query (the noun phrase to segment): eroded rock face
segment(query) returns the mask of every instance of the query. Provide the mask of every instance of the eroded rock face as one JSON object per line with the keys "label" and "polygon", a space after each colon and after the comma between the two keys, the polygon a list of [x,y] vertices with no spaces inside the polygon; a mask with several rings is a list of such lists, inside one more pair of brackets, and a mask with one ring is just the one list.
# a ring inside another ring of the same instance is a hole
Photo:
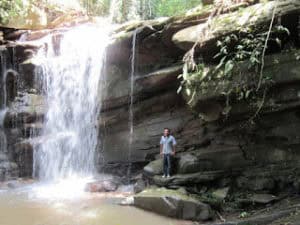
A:
{"label": "eroded rock face", "polygon": [[[233,185],[241,189],[269,192],[278,188],[284,188],[290,184],[298,185],[298,175],[285,176],[293,168],[298,168],[299,153],[298,148],[300,144],[299,134],[300,124],[300,71],[298,58],[299,50],[288,51],[265,56],[265,72],[271,75],[274,83],[267,96],[259,118],[255,124],[250,124],[249,119],[258,108],[245,101],[231,100],[231,109],[228,115],[224,114],[226,103],[222,92],[227,89],[226,82],[218,83],[218,90],[215,83],[210,84],[207,89],[196,94],[188,107],[187,96],[175,93],[181,82],[176,77],[182,73],[182,59],[186,51],[195,43],[200,28],[204,24],[212,11],[210,6],[194,14],[178,18],[173,18],[160,21],[148,21],[121,28],[115,32],[115,38],[107,51],[107,78],[102,97],[102,111],[98,123],[100,128],[97,168],[101,171],[123,175],[129,166],[133,172],[144,170],[148,180],[160,186],[197,188],[202,185],[221,186]],[[19,176],[32,176],[32,145],[27,142],[32,133],[39,138],[43,124],[44,114],[47,109],[40,86],[35,83],[35,70],[40,67],[32,58],[40,45],[31,44],[7,44],[4,39],[6,60],[12,61],[13,51],[16,55],[18,67],[17,76],[17,93],[12,85],[9,89],[11,91],[4,123],[5,131],[8,141],[8,156],[11,161],[17,163],[19,170]],[[202,48],[197,50],[203,53],[203,60],[209,63],[211,69],[215,68],[215,61],[211,59],[217,49],[214,43],[227,33],[236,32],[236,24],[245,19],[243,24],[256,23],[269,23],[270,11],[263,13],[265,8],[274,9],[275,0],[220,15],[214,19],[212,33],[202,42]],[[178,143],[176,147],[177,153],[173,164],[174,172],[170,179],[162,179],[160,175],[162,171],[162,162],[158,160],[160,138],[164,127],[170,128]],[[137,38],[134,91],[133,102],[133,133],[131,146],[129,133],[130,66],[132,49],[132,39],[136,29]],[[297,0],[279,1],[278,8],[282,17],[282,22],[286,24],[297,24],[298,20],[299,4]],[[52,29],[26,33],[29,39],[34,40],[52,33]],[[25,32],[10,31],[5,30],[3,37],[12,41]],[[247,84],[249,72],[244,72],[242,78]],[[298,32],[293,26],[290,27],[292,35]],[[234,21],[228,26],[223,26],[227,20]],[[63,30],[54,30],[59,36]],[[279,165],[286,165],[283,172]],[[221,185],[224,180],[231,180],[225,184]],[[241,77],[233,75],[233,80]],[[295,38],[294,43],[299,39]]]}
{"label": "eroded rock face", "polygon": [[14,179],[18,177],[18,167],[16,163],[8,161],[2,161],[4,162],[0,162],[0,181],[3,181],[9,179]]}

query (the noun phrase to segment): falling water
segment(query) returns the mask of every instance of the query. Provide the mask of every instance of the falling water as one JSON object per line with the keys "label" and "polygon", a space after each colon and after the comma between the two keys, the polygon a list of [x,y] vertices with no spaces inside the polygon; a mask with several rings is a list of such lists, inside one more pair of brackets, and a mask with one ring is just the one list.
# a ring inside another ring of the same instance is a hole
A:
{"label": "falling water", "polygon": [[134,93],[135,73],[135,68],[136,48],[136,44],[137,30],[135,30],[133,34],[132,45],[131,64],[130,83],[130,95],[129,114],[129,142],[128,159],[129,165],[127,173],[127,177],[130,178],[131,168],[131,156],[133,137],[133,123],[134,115],[133,111],[134,97]]}
{"label": "falling water", "polygon": [[8,160],[7,155],[7,138],[3,127],[4,123],[4,119],[6,112],[6,108],[2,108],[1,110],[0,108],[0,164],[2,161],[6,161]]}
{"label": "falling water", "polygon": [[105,55],[105,50],[109,40],[109,28],[102,26],[101,28],[90,25],[82,25],[66,32],[59,39],[59,43],[52,42],[53,37],[47,37],[45,48],[39,51],[38,57],[43,59],[42,70],[36,75],[42,79],[43,87],[47,99],[48,109],[45,118],[43,132],[43,136],[48,137],[34,150],[34,175],[38,176],[41,180],[57,180],[74,177],[85,177],[93,175],[95,167],[94,156],[97,147],[98,135],[97,117],[100,111],[101,85],[103,62]]}
{"label": "falling water", "polygon": [[7,52],[5,49],[1,50],[0,48],[0,59],[1,65],[0,84],[0,111],[1,111],[5,110],[6,106],[7,99],[6,86],[6,72],[8,67],[7,56],[6,57]]}
{"label": "falling water", "polygon": [[[7,101],[6,84],[6,80],[7,70],[9,67],[9,63],[7,59],[7,57],[8,53],[6,49],[0,49],[0,63],[1,68],[0,75],[1,80],[0,81],[0,163],[4,163],[8,161],[7,152],[7,139],[6,134],[4,128],[4,119],[7,109],[7,105],[6,107]],[[4,174],[0,174],[0,179],[5,179],[6,175],[4,171]]]}
{"label": "falling water", "polygon": [[[0,48],[0,64],[1,68],[0,79],[1,77],[0,84],[0,131],[0,153],[7,153],[7,140],[5,132],[3,127],[4,119],[7,109],[6,105],[7,101],[6,84],[6,77],[7,73],[6,73],[9,66],[8,64],[9,64],[7,60],[7,55],[8,53],[6,49],[1,50]],[[2,154],[2,158],[3,157],[6,155]]]}
{"label": "falling water", "polygon": [[[0,51],[1,72],[0,76],[1,80],[0,85],[0,95],[1,97],[0,102],[0,154],[3,155],[0,157],[4,157],[5,155],[1,153],[6,153],[7,151],[7,140],[6,135],[4,131],[3,124],[4,126],[4,118],[7,110],[6,105],[7,100],[6,85],[6,75],[7,65],[5,53],[4,51]],[[1,162],[1,158],[0,160]]]}

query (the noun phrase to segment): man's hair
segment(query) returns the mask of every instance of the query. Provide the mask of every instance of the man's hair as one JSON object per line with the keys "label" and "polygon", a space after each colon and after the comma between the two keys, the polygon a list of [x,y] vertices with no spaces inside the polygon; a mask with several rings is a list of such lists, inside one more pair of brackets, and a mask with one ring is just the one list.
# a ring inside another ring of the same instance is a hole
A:
{"label": "man's hair", "polygon": [[164,130],[168,130],[169,133],[172,131],[168,128],[164,128]]}

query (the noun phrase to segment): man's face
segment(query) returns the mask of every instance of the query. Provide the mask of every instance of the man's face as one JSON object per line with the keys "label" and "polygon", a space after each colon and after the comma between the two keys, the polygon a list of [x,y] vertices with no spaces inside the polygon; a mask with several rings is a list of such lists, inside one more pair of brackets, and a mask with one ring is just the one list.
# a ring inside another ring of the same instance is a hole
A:
{"label": "man's face", "polygon": [[163,132],[164,136],[168,136],[169,134],[169,130],[168,129],[164,129],[164,134]]}

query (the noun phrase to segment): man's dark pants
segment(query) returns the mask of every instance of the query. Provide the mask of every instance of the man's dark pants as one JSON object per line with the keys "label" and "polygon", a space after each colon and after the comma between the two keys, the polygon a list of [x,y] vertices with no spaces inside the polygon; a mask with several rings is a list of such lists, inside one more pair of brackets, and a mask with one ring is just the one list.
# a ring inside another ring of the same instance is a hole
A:
{"label": "man's dark pants", "polygon": [[164,175],[170,175],[171,167],[171,154],[163,154],[163,169]]}

